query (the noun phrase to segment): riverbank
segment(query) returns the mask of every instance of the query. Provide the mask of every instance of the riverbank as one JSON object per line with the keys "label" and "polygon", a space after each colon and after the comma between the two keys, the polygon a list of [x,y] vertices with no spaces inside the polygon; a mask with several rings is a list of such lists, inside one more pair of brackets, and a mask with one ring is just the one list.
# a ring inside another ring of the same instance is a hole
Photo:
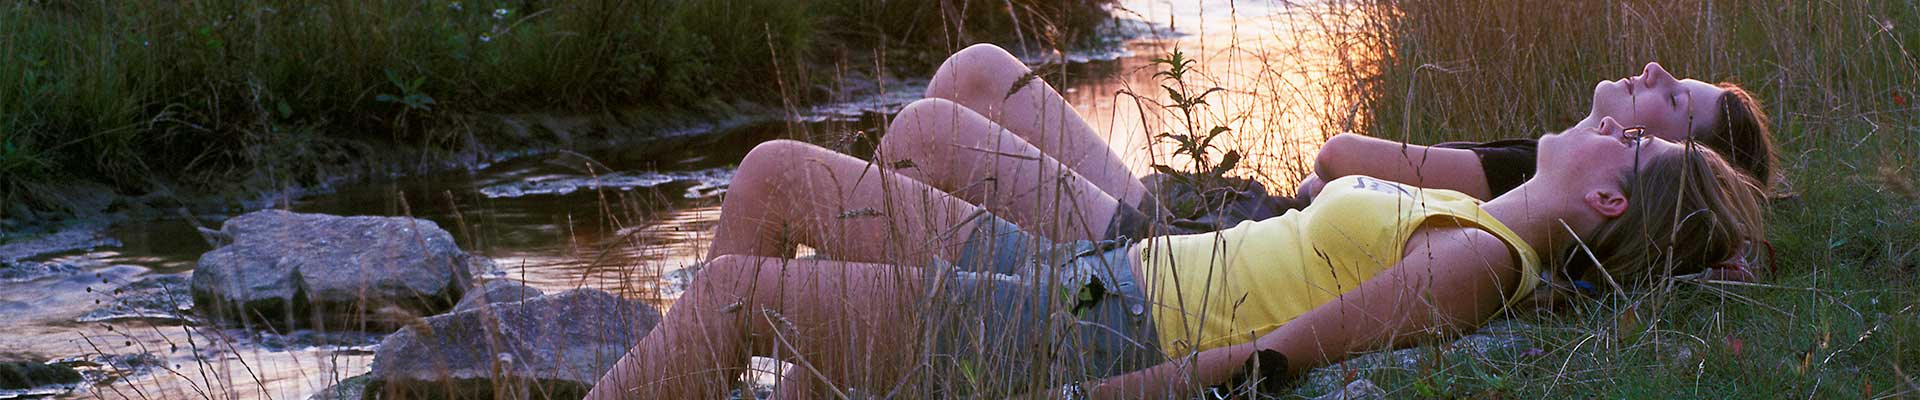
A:
{"label": "riverbank", "polygon": [[596,133],[620,142],[621,135],[668,131],[708,121],[781,113],[838,98],[847,87],[928,73],[944,55],[973,42],[990,41],[1033,49],[1069,49],[1102,43],[1110,0],[992,2],[992,6],[938,7],[875,0],[755,1],[719,2],[245,2],[17,3],[0,7],[0,50],[19,59],[0,66],[0,90],[0,219],[2,236],[49,231],[57,221],[89,218],[119,202],[140,203],[141,196],[216,200],[211,203],[272,202],[276,192],[327,184],[368,174],[414,173],[510,151],[572,145],[575,138],[533,142],[486,123],[497,115],[607,116],[620,128]]}

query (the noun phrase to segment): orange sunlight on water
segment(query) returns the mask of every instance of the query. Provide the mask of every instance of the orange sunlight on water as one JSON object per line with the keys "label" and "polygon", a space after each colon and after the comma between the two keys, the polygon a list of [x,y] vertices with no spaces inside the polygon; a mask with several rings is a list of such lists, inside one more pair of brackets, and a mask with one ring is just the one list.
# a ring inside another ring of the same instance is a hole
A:
{"label": "orange sunlight on water", "polygon": [[[1216,87],[1225,89],[1205,98],[1208,104],[1193,119],[1192,130],[1203,133],[1218,125],[1233,131],[1219,140],[1215,158],[1229,150],[1240,150],[1246,159],[1230,174],[1257,179],[1274,191],[1286,193],[1311,171],[1312,157],[1326,138],[1353,125],[1359,113],[1352,96],[1344,92],[1351,80],[1370,72],[1372,53],[1342,39],[1343,27],[1354,26],[1356,17],[1341,6],[1321,4],[1291,4],[1279,2],[1210,0],[1193,3],[1134,1],[1124,3],[1128,11],[1159,26],[1153,37],[1129,45],[1134,55],[1123,60],[1119,75],[1064,89],[1064,94],[1096,128],[1110,133],[1109,144],[1126,157],[1137,175],[1146,175],[1156,163],[1185,169],[1191,160],[1168,157],[1175,147],[1165,140],[1148,147],[1154,134],[1164,132],[1183,133],[1189,128],[1177,111],[1152,105],[1169,99],[1154,73],[1164,67],[1149,62],[1178,47],[1187,57],[1198,61],[1184,91],[1190,94]],[[1169,23],[1178,34],[1164,32]]]}

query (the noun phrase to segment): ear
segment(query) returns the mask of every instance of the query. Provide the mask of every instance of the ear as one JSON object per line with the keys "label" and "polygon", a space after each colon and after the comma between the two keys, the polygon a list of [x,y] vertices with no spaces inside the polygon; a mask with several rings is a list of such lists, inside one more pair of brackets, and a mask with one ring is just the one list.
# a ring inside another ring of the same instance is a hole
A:
{"label": "ear", "polygon": [[1586,205],[1602,216],[1608,219],[1618,218],[1627,210],[1629,203],[1625,195],[1620,191],[1613,189],[1603,189],[1590,192],[1583,198]]}

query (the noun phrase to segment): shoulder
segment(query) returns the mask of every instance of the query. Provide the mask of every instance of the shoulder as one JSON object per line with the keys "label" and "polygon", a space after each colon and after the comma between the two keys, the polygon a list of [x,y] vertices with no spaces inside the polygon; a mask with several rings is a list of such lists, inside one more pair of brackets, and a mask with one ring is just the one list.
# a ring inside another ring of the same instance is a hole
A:
{"label": "shoulder", "polygon": [[1427,224],[1416,230],[1409,240],[1406,257],[1413,258],[1429,258],[1438,261],[1445,261],[1458,267],[1478,266],[1508,269],[1516,267],[1517,262],[1515,249],[1507,242],[1488,230],[1474,227]]}

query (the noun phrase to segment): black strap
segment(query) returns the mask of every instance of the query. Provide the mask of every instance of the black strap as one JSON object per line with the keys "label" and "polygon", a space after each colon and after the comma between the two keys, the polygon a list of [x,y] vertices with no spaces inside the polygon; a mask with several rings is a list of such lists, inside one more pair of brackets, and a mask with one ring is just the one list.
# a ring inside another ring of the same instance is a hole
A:
{"label": "black strap", "polygon": [[1211,388],[1217,392],[1231,393],[1239,388],[1250,388],[1261,394],[1276,395],[1286,393],[1289,385],[1292,381],[1288,368],[1288,360],[1284,354],[1276,350],[1261,349],[1250,355],[1238,372],[1224,384]]}

